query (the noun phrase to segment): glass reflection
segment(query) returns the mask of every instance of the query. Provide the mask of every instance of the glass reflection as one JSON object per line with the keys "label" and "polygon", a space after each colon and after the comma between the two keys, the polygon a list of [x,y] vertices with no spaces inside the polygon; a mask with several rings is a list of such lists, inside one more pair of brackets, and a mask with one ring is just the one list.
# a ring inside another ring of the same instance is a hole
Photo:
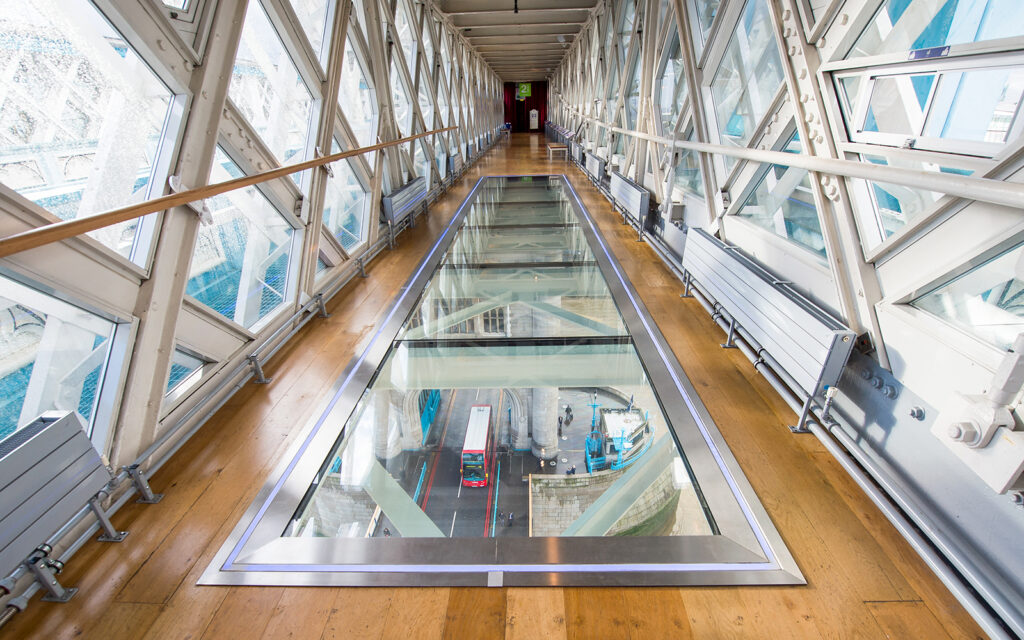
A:
{"label": "glass reflection", "polygon": [[455,239],[422,293],[296,512],[284,535],[341,538],[389,537],[666,536],[711,534],[716,531],[685,460],[678,450],[658,399],[559,179],[537,178],[492,178],[479,187]]}

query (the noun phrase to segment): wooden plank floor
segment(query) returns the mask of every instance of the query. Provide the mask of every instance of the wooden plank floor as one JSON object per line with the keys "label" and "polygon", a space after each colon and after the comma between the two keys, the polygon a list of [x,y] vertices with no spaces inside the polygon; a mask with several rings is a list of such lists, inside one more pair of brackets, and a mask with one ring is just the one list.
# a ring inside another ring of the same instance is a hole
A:
{"label": "wooden plank floor", "polygon": [[[0,632],[8,638],[328,638],[567,638],[984,638],[979,628],[813,436],[792,435],[785,426],[795,416],[738,351],[719,349],[722,333],[696,301],[681,298],[682,287],[646,245],[639,243],[582,175],[561,161],[548,162],[542,136],[521,134],[491,150],[431,211],[429,222],[400,237],[398,250],[385,253],[370,266],[368,280],[357,279],[330,303],[331,318],[310,323],[266,368],[275,381],[270,386],[248,385],[238,392],[151,481],[167,498],[153,506],[130,503],[113,517],[116,526],[132,533],[122,545],[90,542],[71,560],[60,580],[82,589],[68,605],[35,601]],[[351,358],[360,352],[376,322],[480,174],[567,172],[708,408],[809,582],[803,587],[640,588],[339,588],[201,587],[194,584],[315,405]]]}

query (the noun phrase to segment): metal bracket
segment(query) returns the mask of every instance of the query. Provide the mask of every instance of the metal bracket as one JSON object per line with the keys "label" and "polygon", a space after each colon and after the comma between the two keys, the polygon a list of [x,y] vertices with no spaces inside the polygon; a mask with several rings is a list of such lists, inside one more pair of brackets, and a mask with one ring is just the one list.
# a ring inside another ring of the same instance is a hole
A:
{"label": "metal bracket", "polygon": [[731,318],[727,335],[727,339],[725,343],[720,344],[721,347],[727,349],[733,349],[738,348],[734,341],[735,335],[735,319]]}
{"label": "metal bracket", "polygon": [[790,431],[793,433],[810,433],[810,429],[805,426],[809,415],[810,408],[812,401],[812,397],[808,397],[804,404],[800,415],[797,424],[789,426]]}
{"label": "metal bracket", "polygon": [[684,271],[683,285],[684,283],[684,292],[682,295],[683,298],[692,298],[691,287],[692,286],[690,273]]}
{"label": "metal bracket", "polygon": [[129,475],[136,490],[142,496],[135,502],[147,504],[157,504],[165,495],[154,493],[145,475],[136,463],[124,468]]}
{"label": "metal bracket", "polygon": [[[329,178],[334,178],[334,173],[330,163],[325,164],[319,166],[325,171]],[[325,157],[328,155],[323,153],[318,145],[315,149],[315,156],[317,159]]]}
{"label": "metal bracket", "polygon": [[356,258],[356,264],[358,268],[360,277],[364,278],[368,277],[366,272],[365,267],[362,256]]}
{"label": "metal bracket", "polygon": [[388,221],[388,241],[389,249],[393,250],[395,246],[395,238],[394,227],[392,222]]}
{"label": "metal bracket", "polygon": [[247,358],[252,367],[256,378],[255,383],[260,384],[269,384],[274,378],[267,378],[264,373],[261,364],[259,360],[259,356],[255,354],[251,354]]}
{"label": "metal bracket", "polygon": [[317,315],[321,318],[328,318],[332,315],[326,311],[325,305],[324,298],[322,293],[318,293],[315,297],[317,301],[317,305],[318,311]]}
{"label": "metal bracket", "polygon": [[43,545],[47,548],[41,547],[25,561],[25,565],[39,583],[48,592],[41,600],[52,602],[67,602],[78,592],[78,588],[66,588],[55,578],[63,570],[63,563],[48,558],[49,550],[48,545]]}
{"label": "metal bracket", "polygon": [[[201,223],[208,226],[213,224],[212,213],[205,199],[204,200],[188,202],[184,205],[190,208],[199,215]],[[173,175],[168,177],[168,186],[173,193],[179,193],[190,190],[182,184],[179,176]]]}
{"label": "metal bracket", "polygon": [[98,537],[98,541],[113,542],[122,542],[127,536],[129,531],[119,531],[115,529],[105,511],[100,503],[99,493],[88,500],[88,505],[91,509],[96,517],[100,526],[104,533]]}

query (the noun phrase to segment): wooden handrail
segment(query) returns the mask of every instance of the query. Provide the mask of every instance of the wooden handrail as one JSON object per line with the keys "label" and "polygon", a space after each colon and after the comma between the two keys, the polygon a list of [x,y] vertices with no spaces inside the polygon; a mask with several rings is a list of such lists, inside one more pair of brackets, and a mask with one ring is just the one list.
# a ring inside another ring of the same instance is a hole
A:
{"label": "wooden handrail", "polygon": [[153,213],[268,181],[365,153],[386,148],[427,136],[452,130],[458,127],[447,127],[387,142],[337,153],[231,180],[167,195],[137,204],[81,218],[54,223],[18,233],[0,239],[0,257],[5,257],[13,254],[70,238],[108,226],[141,217]]}

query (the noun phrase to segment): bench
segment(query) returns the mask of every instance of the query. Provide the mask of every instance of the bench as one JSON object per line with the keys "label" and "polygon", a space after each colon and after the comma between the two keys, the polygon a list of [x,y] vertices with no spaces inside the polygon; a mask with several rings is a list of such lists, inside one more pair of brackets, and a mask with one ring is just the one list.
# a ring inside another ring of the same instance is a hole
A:
{"label": "bench", "polygon": [[113,477],[91,442],[81,419],[73,412],[47,412],[0,442],[0,569],[6,575],[21,565],[31,572],[48,594],[43,600],[67,602],[78,589],[63,588],[55,577],[62,567],[59,561],[49,557],[48,540],[87,505],[92,509],[105,533],[100,540],[119,542],[128,534],[114,529],[100,503],[101,494]]}
{"label": "bench", "polygon": [[567,145],[563,144],[547,144],[548,161],[552,161],[554,154],[561,153],[564,159],[568,159],[568,149]]}
{"label": "bench", "polygon": [[420,176],[382,198],[382,213],[385,222],[392,226],[409,219],[410,226],[414,226],[414,219],[417,209],[421,208],[426,213],[428,192],[426,179]]}
{"label": "bench", "polygon": [[628,222],[627,218],[633,219],[638,232],[638,239],[643,240],[644,225],[647,219],[650,207],[650,191],[624,176],[617,171],[612,171],[609,186],[609,193],[614,207],[622,213],[624,224]]}
{"label": "bench", "polygon": [[854,332],[733,246],[728,245],[701,229],[692,228],[688,231],[682,261],[687,296],[693,287],[708,300],[714,314],[723,314],[720,323],[729,334],[724,347],[734,347],[733,340],[738,335],[752,349],[756,367],[766,362],[803,403],[799,420],[793,431],[802,432],[812,404],[825,399],[826,391],[837,384],[854,344]]}

